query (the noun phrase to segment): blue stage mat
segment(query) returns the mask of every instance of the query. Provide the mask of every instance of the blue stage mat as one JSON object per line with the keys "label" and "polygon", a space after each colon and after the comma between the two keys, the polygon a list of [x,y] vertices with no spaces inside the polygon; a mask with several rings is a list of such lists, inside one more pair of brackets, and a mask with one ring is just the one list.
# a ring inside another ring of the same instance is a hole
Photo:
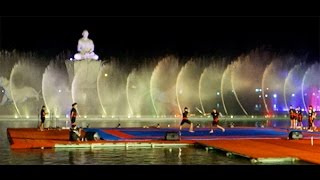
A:
{"label": "blue stage mat", "polygon": [[100,128],[85,128],[84,131],[87,132],[97,132],[101,139],[102,138],[104,140],[121,140],[121,138],[114,136],[105,132]]}
{"label": "blue stage mat", "polygon": [[[289,133],[285,131],[279,131],[279,129],[275,130],[276,129],[255,128],[230,128],[223,132],[219,129],[214,130],[214,133],[211,134],[209,133],[210,129],[197,129],[192,133],[187,130],[182,130],[181,133],[182,136],[206,136],[210,135],[221,136],[281,136],[286,135]],[[143,130],[119,130],[122,132],[130,135],[137,136],[164,136],[166,132],[179,132],[178,130],[174,129],[159,129],[145,130],[141,129]]]}
{"label": "blue stage mat", "polygon": [[[277,137],[283,137],[288,136],[288,131],[283,129],[275,128],[246,128],[240,127],[242,128],[227,128],[225,132],[223,132],[219,129],[215,129],[213,133],[209,134],[210,128],[198,128],[192,133],[187,130],[189,129],[183,129],[181,132],[181,137],[184,139],[194,139],[192,138],[200,139],[203,137],[204,139],[211,138],[213,139],[217,137],[240,137],[257,138],[261,137],[265,138],[268,137],[272,138]],[[179,129],[169,128],[116,128],[118,129],[113,128],[107,129],[111,130],[116,130],[134,137],[129,139],[163,139],[167,132],[179,132]],[[128,138],[121,138],[103,131],[107,128],[102,129],[98,128],[86,128],[85,131],[88,132],[97,132],[102,139],[107,140],[125,140]]]}

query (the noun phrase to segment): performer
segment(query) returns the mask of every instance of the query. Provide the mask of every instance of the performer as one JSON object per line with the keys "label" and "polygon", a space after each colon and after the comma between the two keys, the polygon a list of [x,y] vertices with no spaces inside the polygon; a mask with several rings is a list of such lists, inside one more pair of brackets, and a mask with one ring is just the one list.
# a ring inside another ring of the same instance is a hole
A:
{"label": "performer", "polygon": [[296,108],[297,118],[297,129],[301,129],[302,131],[303,127],[302,121],[303,119],[303,115],[300,107],[298,107]]}
{"label": "performer", "polygon": [[222,130],[222,132],[225,132],[225,129],[217,123],[219,123],[219,117],[220,113],[215,109],[213,109],[211,113],[211,114],[213,118],[213,120],[211,124],[211,129],[210,133],[213,133],[213,129],[214,127],[218,128]]}
{"label": "performer", "polygon": [[72,108],[70,112],[70,116],[71,124],[74,124],[76,122],[76,118],[78,114],[77,111],[76,107],[77,109],[77,103],[73,103],[72,106]]}
{"label": "performer", "polygon": [[41,111],[40,112],[40,116],[41,122],[39,127],[42,132],[44,129],[45,116],[49,113],[46,112],[46,108],[43,104]]}
{"label": "performer", "polygon": [[181,132],[182,128],[182,125],[185,123],[190,124],[190,127],[189,132],[194,132],[193,128],[193,124],[188,118],[188,108],[186,107],[185,106],[184,111],[182,114],[183,117],[181,123],[180,122],[180,126],[179,128]]}
{"label": "performer", "polygon": [[311,132],[316,131],[317,127],[315,126],[314,121],[316,117],[316,115],[317,115],[312,106],[313,105],[309,105],[308,114],[308,132]]}
{"label": "performer", "polygon": [[291,104],[289,110],[290,124],[290,129],[295,129],[296,127],[296,123],[295,114],[296,112],[292,105]]}

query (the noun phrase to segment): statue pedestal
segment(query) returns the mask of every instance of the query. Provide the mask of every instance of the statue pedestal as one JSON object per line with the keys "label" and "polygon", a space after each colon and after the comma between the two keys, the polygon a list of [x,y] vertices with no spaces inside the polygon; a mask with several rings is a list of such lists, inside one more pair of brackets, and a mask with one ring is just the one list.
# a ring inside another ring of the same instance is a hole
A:
{"label": "statue pedestal", "polygon": [[82,74],[84,74],[89,75],[88,79],[95,79],[95,83],[96,81],[97,76],[102,64],[101,61],[94,60],[90,59],[86,59],[84,60],[73,61],[67,60],[66,59],[65,64],[68,72],[70,85],[72,85],[73,80],[76,75],[77,72],[82,72]]}
{"label": "statue pedestal", "polygon": [[72,61],[67,61],[65,62],[69,77],[69,82],[71,86],[72,96],[73,102],[78,102],[78,110],[81,115],[94,114],[100,114],[101,110],[100,106],[100,102],[97,90],[97,79],[100,69],[102,65],[101,61],[86,59],[88,60]]}

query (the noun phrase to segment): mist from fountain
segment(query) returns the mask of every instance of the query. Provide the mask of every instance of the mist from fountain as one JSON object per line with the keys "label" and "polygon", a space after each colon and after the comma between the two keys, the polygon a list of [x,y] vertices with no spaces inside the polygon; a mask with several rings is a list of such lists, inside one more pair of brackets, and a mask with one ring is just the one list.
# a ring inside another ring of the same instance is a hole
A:
{"label": "mist from fountain", "polygon": [[302,93],[302,89],[301,87],[304,75],[308,68],[308,67],[305,63],[301,62],[301,63],[295,65],[289,72],[284,84],[284,91],[286,108],[288,108],[291,104],[293,107],[297,107],[300,106],[302,110],[306,108],[303,99],[304,97]]}
{"label": "mist from fountain", "polygon": [[312,105],[316,111],[319,111],[320,109],[320,83],[319,79],[320,75],[320,63],[318,62],[313,64],[308,68],[303,77],[302,84],[301,83],[302,95],[304,96],[303,100],[305,108],[306,108],[310,105]]}
{"label": "mist from fountain", "polygon": [[58,117],[61,115],[68,115],[72,102],[73,104],[71,89],[68,72],[64,63],[60,63],[60,62],[56,60],[52,60],[48,66],[46,68],[44,73],[43,74],[42,85],[42,89],[43,99],[45,103],[47,109],[51,115]]}
{"label": "mist from fountain", "polygon": [[247,116],[252,115],[260,114],[261,106],[259,105],[261,102],[260,91],[258,92],[254,89],[261,89],[261,83],[264,69],[270,60],[270,55],[267,53],[256,49],[245,55],[239,56],[236,60],[231,63],[231,84],[233,92],[238,103],[242,111],[242,114]]}
{"label": "mist from fountain", "polygon": [[319,63],[307,63],[307,56],[297,57],[291,54],[285,55],[280,55],[261,49],[256,49],[235,58],[227,60],[223,58],[203,57],[196,57],[185,59],[169,55],[164,57],[154,58],[143,64],[133,67],[128,63],[114,58],[101,61],[90,60],[72,61],[59,58],[48,61],[41,57],[31,54],[20,54],[16,52],[0,51],[0,114],[24,117],[38,115],[42,105],[46,105],[51,115],[58,116],[68,115],[73,102],[78,102],[78,111],[81,117],[142,117],[146,116],[159,117],[176,117],[181,116],[182,109],[187,106],[190,110],[190,114],[199,115],[210,112],[214,108],[226,115],[252,115],[287,114],[287,106],[291,105],[305,107],[312,104],[319,111],[320,84],[318,80],[320,70]]}
{"label": "mist from fountain", "polygon": [[288,75],[289,71],[293,68],[295,64],[299,63],[299,60],[290,56],[277,56],[273,57],[272,62],[266,67],[262,81],[263,85],[261,86],[265,88],[262,89],[262,98],[266,105],[267,111],[269,113],[276,111],[288,111],[288,109],[287,105],[285,101],[284,89],[285,81]]}
{"label": "mist from fountain", "polygon": [[161,59],[157,65],[154,69],[151,76],[150,83],[150,93],[152,101],[157,117],[161,116],[170,115],[180,115],[180,111],[181,112],[177,103],[176,92],[176,85],[177,77],[181,67],[177,58],[172,56],[168,56]]}
{"label": "mist from fountain", "polygon": [[181,112],[183,112],[184,107],[188,107],[188,109],[192,112],[196,112],[197,108],[201,107],[201,105],[199,97],[199,83],[200,77],[203,71],[204,67],[202,67],[200,63],[200,59],[191,59],[183,66],[179,73],[177,77],[176,88],[176,94],[179,110]]}
{"label": "mist from fountain", "polygon": [[93,107],[97,107],[101,104],[103,111],[102,115],[107,116],[113,116],[111,117],[119,116],[126,116],[130,115],[129,105],[128,105],[126,89],[127,82],[128,70],[117,60],[112,60],[104,64],[103,64],[97,77],[97,82],[98,96],[100,100],[100,103],[98,103]]}
{"label": "mist from fountain", "polygon": [[221,98],[223,105],[224,111],[226,115],[234,115],[238,114],[239,115],[243,115],[244,113],[242,108],[241,110],[241,107],[236,97],[234,87],[232,84],[232,72],[234,69],[234,68],[233,64],[229,64],[223,73],[221,81]]}
{"label": "mist from fountain", "polygon": [[144,65],[138,69],[136,68],[131,71],[127,78],[126,90],[127,94],[127,98],[130,111],[130,116],[139,117],[143,115],[150,115],[155,114],[155,111],[153,106],[152,103],[150,92],[150,82],[152,71],[153,69],[151,65]]}
{"label": "mist from fountain", "polygon": [[[85,60],[80,61],[75,61],[71,63],[67,63],[67,68],[69,74],[73,72],[74,76],[72,83],[72,98],[73,102],[78,102],[78,112],[84,116],[91,115],[102,114],[102,109],[100,105],[100,101],[98,97],[97,82],[97,78],[100,71],[101,65],[101,61]],[[74,69],[71,71],[72,67]],[[71,104],[70,107],[71,110]]]}
{"label": "mist from fountain", "polygon": [[209,62],[212,62],[209,66],[205,67],[205,68],[201,74],[199,82],[199,97],[201,105],[201,109],[202,113],[211,112],[212,108],[216,108],[222,111],[223,105],[221,98],[221,84],[223,72],[225,71],[227,64],[226,60],[222,59],[222,60],[213,59]]}
{"label": "mist from fountain", "polygon": [[38,114],[39,110],[44,103],[42,97],[42,76],[44,69],[41,65],[36,63],[42,61],[35,61],[35,59],[20,59],[18,63],[16,63],[12,69],[10,76],[10,87],[13,103],[16,109],[19,116],[23,116],[28,118],[31,114]]}

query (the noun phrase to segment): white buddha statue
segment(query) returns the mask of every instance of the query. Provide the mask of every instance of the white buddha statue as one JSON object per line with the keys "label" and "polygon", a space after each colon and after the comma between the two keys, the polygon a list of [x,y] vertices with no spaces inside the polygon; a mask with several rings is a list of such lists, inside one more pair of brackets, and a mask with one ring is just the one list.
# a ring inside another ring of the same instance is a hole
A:
{"label": "white buddha statue", "polygon": [[92,40],[88,38],[89,32],[86,30],[84,30],[82,34],[83,36],[80,40],[79,38],[77,49],[79,53],[75,54],[74,57],[75,60],[90,59],[98,60],[99,57],[94,53],[94,44]]}

